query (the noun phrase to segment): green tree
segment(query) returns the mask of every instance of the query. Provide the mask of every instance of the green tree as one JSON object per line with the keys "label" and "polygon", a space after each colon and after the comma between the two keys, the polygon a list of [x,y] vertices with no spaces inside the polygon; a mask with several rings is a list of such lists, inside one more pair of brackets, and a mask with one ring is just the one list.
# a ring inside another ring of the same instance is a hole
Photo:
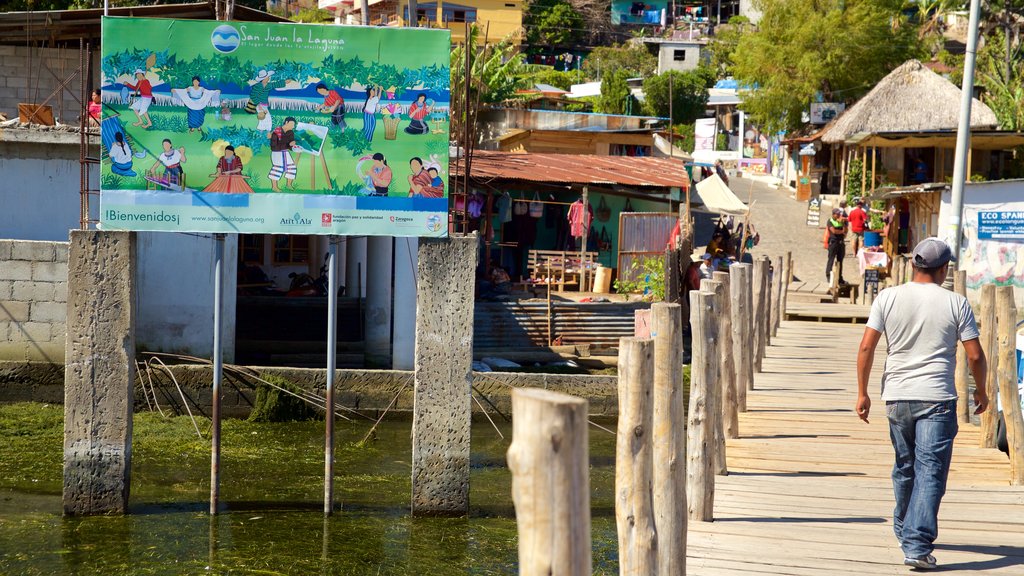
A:
{"label": "green tree", "polygon": [[923,55],[916,25],[906,21],[896,0],[759,0],[763,15],[758,30],[741,36],[733,55],[735,77],[744,84],[758,87],[744,97],[744,108],[761,126],[770,131],[794,128],[800,124],[801,114],[819,94],[827,101],[851,101],[861,96],[890,71],[908,59]]}
{"label": "green tree", "polygon": [[583,83],[584,79],[580,72],[574,70],[568,71],[562,71],[556,70],[549,66],[539,65],[526,65],[524,68],[523,80],[528,84],[547,84],[563,90],[569,90],[573,84]]}
{"label": "green tree", "polygon": [[683,72],[671,71],[648,77],[644,82],[644,109],[650,116],[669,117],[669,87],[671,77],[672,106],[671,104],[671,119],[673,124],[691,124],[698,118],[704,117],[708,96],[707,89],[714,84],[714,73],[708,68],[700,68],[696,70]]}
{"label": "green tree", "polygon": [[618,70],[623,70],[630,77],[646,77],[654,73],[657,68],[657,59],[642,45],[632,44],[595,48],[583,62],[581,69],[590,79],[595,80],[601,79],[605,74]]}
{"label": "green tree", "polygon": [[605,75],[601,82],[601,93],[595,106],[595,112],[607,114],[625,114],[633,108],[632,96],[629,90],[626,73],[622,70],[617,70]]}
{"label": "green tree", "polygon": [[725,25],[719,26],[712,41],[708,44],[707,48],[710,55],[710,66],[719,78],[724,78],[733,75],[733,56],[742,36],[753,31],[754,27],[746,16],[733,16]]}
{"label": "green tree", "polygon": [[577,44],[585,27],[583,17],[572,4],[564,0],[531,0],[527,7],[523,25],[527,28],[527,40],[530,45],[553,46],[569,46]]}

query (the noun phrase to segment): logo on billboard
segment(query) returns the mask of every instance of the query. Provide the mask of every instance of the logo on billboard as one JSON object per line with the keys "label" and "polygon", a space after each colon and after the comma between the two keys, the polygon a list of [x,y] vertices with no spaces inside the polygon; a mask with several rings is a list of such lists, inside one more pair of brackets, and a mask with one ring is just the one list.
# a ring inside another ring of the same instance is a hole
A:
{"label": "logo on billboard", "polygon": [[428,231],[435,233],[441,231],[441,220],[440,216],[436,215],[432,215],[427,217],[426,225]]}
{"label": "logo on billboard", "polygon": [[229,25],[221,25],[214,29],[211,35],[211,42],[214,48],[219,52],[227,54],[236,50],[242,41],[239,34],[235,28]]}
{"label": "logo on billboard", "polygon": [[323,227],[331,227],[333,219],[331,213],[326,213],[322,213],[321,223]]}
{"label": "logo on billboard", "polygon": [[300,214],[297,212],[290,218],[282,218],[280,222],[280,226],[307,226],[311,225],[311,219],[302,218]]}

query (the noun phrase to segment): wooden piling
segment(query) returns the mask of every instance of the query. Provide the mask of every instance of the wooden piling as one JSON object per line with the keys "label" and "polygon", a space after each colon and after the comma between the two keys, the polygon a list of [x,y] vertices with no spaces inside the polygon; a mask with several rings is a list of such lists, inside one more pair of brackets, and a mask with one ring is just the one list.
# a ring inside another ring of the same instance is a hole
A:
{"label": "wooden piling", "polygon": [[723,378],[724,352],[723,345],[726,335],[723,331],[723,325],[721,319],[724,304],[728,299],[727,288],[716,280],[703,279],[700,286],[701,291],[714,293],[713,311],[711,321],[715,323],[715,339],[718,353],[714,359],[716,364],[716,370],[707,392],[708,397],[709,417],[711,421],[713,442],[713,470],[716,475],[722,475],[726,474],[725,451],[725,441],[723,407],[723,389],[722,382]]}
{"label": "wooden piling", "polygon": [[713,471],[714,457],[713,431],[711,426],[709,392],[714,385],[717,368],[717,327],[714,321],[714,294],[702,291],[690,291],[692,347],[691,382],[687,434],[687,500],[689,519],[696,521],[713,521],[713,511],[715,480]]}
{"label": "wooden piling", "polygon": [[686,409],[682,373],[683,356],[682,321],[682,307],[678,304],[654,303],[651,308],[654,339],[653,423],[653,503],[655,527],[658,543],[658,574],[664,576],[685,575],[687,518],[686,513]]}
{"label": "wooden piling", "polygon": [[[977,386],[985,386],[988,397],[994,405],[998,388],[998,366],[999,362],[997,338],[997,322],[995,300],[996,286],[992,284],[984,284],[981,290],[980,340],[988,365],[987,379],[985,383],[976,383]],[[981,431],[979,445],[983,448],[996,448],[997,413],[994,408],[981,413],[980,422]]]}
{"label": "wooden piling", "polygon": [[[958,399],[957,407],[958,419],[961,424],[966,424],[970,422],[970,399],[966,353],[963,346],[957,346],[956,360],[955,383]],[[954,277],[954,291],[962,296],[966,297],[966,270],[956,270]]]}
{"label": "wooden piling", "polygon": [[765,340],[762,320],[766,309],[765,291],[767,274],[767,259],[761,258],[753,261],[752,280],[752,296],[753,300],[752,321],[752,330],[754,349],[753,363],[755,372],[760,373],[766,345]]}
{"label": "wooden piling", "polygon": [[762,256],[766,263],[764,283],[764,296],[765,300],[763,316],[760,320],[762,329],[764,333],[764,338],[765,346],[763,352],[762,359],[767,354],[767,349],[771,344],[771,339],[772,335],[771,328],[771,322],[773,303],[773,281],[772,260],[767,256]]}
{"label": "wooden piling", "polygon": [[[1010,286],[1000,286],[996,292],[996,307],[999,320],[998,330],[998,370],[999,392],[1002,403],[1004,422],[1006,431],[1011,469],[1010,484],[1014,486],[1024,485],[1024,422],[1017,383],[1016,332],[1016,324],[1017,312],[1014,300],[1014,288]],[[994,400],[988,411],[995,411]]]}
{"label": "wooden piling", "polygon": [[511,394],[513,421],[513,438],[507,453],[508,466],[512,476],[512,495],[517,522],[520,576],[590,576],[592,568],[588,430],[588,403],[585,399],[536,388],[513,388]]}
{"label": "wooden piling", "polygon": [[[734,350],[734,315],[732,311],[731,282],[731,272],[714,272],[713,279],[721,284],[724,288],[721,311],[719,315],[719,324],[720,336],[719,340],[720,360],[720,395],[722,407],[722,426],[724,433],[724,438],[734,439],[739,437],[738,428],[737,387],[737,365]],[[723,440],[723,452],[719,461],[721,465],[718,473],[726,473],[726,466]]]}
{"label": "wooden piling", "polygon": [[657,573],[657,540],[653,512],[652,492],[653,460],[651,436],[653,419],[652,390],[654,371],[653,355],[654,345],[650,339],[622,338],[620,342],[618,366],[619,381],[618,390],[619,410],[616,445],[615,491],[616,495],[616,519],[619,548],[620,575],[643,576]]}
{"label": "wooden piling", "polygon": [[771,278],[771,286],[772,294],[771,298],[770,325],[770,334],[772,338],[776,337],[781,320],[781,316],[783,312],[781,304],[782,298],[784,270],[783,269],[784,261],[782,256],[777,256],[774,261],[773,272]]}
{"label": "wooden piling", "polygon": [[730,267],[730,285],[732,328],[733,352],[736,367],[735,376],[736,403],[738,412],[747,412],[747,389],[752,387],[753,377],[753,349],[751,332],[752,328],[751,307],[751,296],[750,292],[752,268],[750,264],[735,264]]}
{"label": "wooden piling", "polygon": [[779,322],[780,327],[782,321],[786,320],[788,296],[788,289],[792,282],[793,268],[792,252],[787,252],[785,258],[783,267],[780,309]]}

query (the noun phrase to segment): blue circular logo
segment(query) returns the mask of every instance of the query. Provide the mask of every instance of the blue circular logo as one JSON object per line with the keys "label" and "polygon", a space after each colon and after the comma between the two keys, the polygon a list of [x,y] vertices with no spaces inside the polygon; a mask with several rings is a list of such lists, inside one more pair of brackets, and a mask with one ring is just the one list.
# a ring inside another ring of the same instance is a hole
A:
{"label": "blue circular logo", "polygon": [[211,37],[211,43],[216,50],[222,53],[230,53],[237,49],[240,44],[240,36],[237,30],[233,27],[229,25],[221,25],[213,30]]}
{"label": "blue circular logo", "polygon": [[432,215],[427,218],[426,225],[428,231],[436,233],[440,231],[442,226],[440,216],[436,215]]}

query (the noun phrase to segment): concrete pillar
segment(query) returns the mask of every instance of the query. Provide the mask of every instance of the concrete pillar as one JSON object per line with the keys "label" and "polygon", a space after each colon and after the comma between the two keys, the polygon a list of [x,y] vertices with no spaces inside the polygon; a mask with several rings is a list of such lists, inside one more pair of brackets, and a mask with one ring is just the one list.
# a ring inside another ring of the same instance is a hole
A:
{"label": "concrete pillar", "polygon": [[478,241],[475,233],[467,236],[456,236],[445,239],[420,239],[419,249],[417,304],[416,308],[415,383],[412,440],[412,513],[416,515],[463,515],[468,513],[471,409],[471,375],[475,274],[478,258]]}
{"label": "concrete pillar", "polygon": [[394,283],[393,329],[393,351],[392,368],[396,370],[412,370],[414,365],[416,316],[417,280],[416,266],[418,259],[418,238],[395,238]]}
{"label": "concrete pillar", "polygon": [[392,316],[394,238],[374,236],[367,239],[367,272],[365,322],[365,359],[367,367],[380,368],[391,368],[391,354]]}
{"label": "concrete pillar", "polygon": [[130,487],[135,345],[135,276],[136,254],[134,233],[73,230],[70,235],[65,386],[63,508],[66,515],[82,515],[126,512]]}
{"label": "concrete pillar", "polygon": [[366,293],[366,271],[367,237],[350,237],[346,237],[346,272],[345,283],[347,290],[347,295],[351,297],[364,297]]}

